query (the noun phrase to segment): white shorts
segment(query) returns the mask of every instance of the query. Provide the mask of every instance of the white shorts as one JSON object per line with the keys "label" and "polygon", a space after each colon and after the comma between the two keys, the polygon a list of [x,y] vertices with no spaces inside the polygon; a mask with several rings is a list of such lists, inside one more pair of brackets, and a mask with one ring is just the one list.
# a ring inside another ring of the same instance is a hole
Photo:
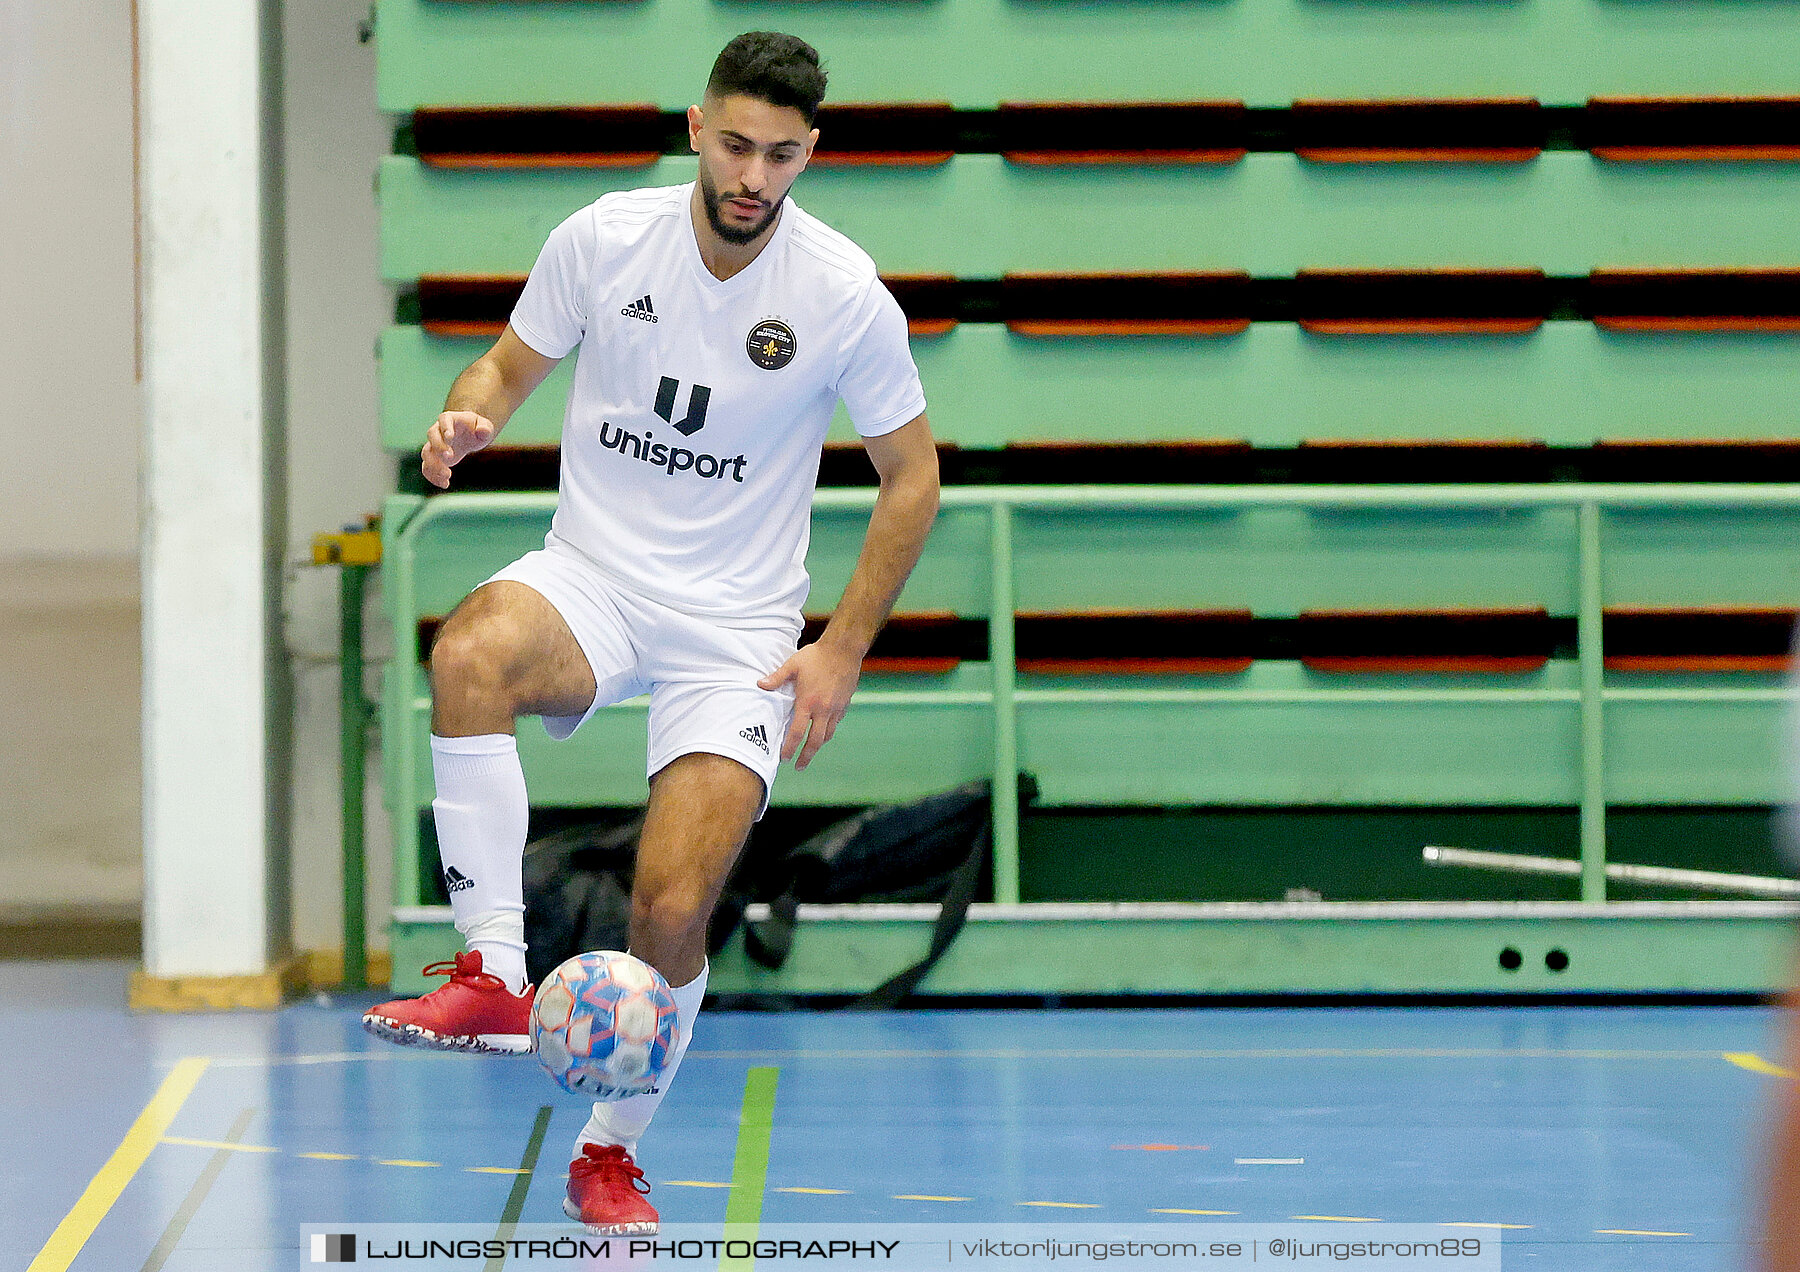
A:
{"label": "white shorts", "polygon": [[800,632],[799,620],[771,620],[752,626],[723,626],[715,619],[695,617],[633,592],[601,573],[581,551],[553,538],[543,549],[529,553],[486,580],[520,582],[545,597],[563,618],[586,657],[596,683],[596,696],[582,716],[543,717],[545,729],[553,739],[565,740],[599,708],[649,693],[647,778],[686,753],[713,753],[737,760],[759,776],[764,788],[762,811],[766,811],[793,707],[792,685],[771,692],[755,683],[779,667],[795,650]]}

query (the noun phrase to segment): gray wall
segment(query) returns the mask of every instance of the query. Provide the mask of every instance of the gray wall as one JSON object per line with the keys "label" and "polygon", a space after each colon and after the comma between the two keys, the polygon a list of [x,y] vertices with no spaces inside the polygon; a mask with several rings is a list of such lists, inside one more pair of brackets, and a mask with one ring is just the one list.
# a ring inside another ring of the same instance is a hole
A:
{"label": "gray wall", "polygon": [[5,427],[14,442],[0,471],[0,559],[133,556],[138,532],[136,395],[134,361],[132,73],[129,10],[117,0],[0,0],[0,243],[0,342],[9,364]]}
{"label": "gray wall", "polygon": [[[0,0],[0,240],[18,249],[0,253],[0,343],[11,355],[6,425],[17,441],[0,473],[0,639],[10,663],[0,690],[0,914],[46,906],[133,910],[141,897],[136,592],[139,409],[136,382],[130,7],[115,0]],[[338,946],[337,572],[305,566],[312,534],[377,511],[392,470],[376,445],[375,339],[391,312],[391,294],[378,280],[373,175],[393,125],[374,109],[374,46],[357,42],[368,0],[286,0],[285,25],[289,565],[285,573],[287,641],[295,695],[293,822],[294,945],[302,950]],[[378,785],[371,787],[371,936],[380,945],[389,890]],[[372,651],[383,648],[377,596],[368,612]]]}
{"label": "gray wall", "polygon": [[[285,31],[288,313],[288,421],[290,561],[309,560],[311,536],[378,511],[393,471],[378,446],[375,340],[392,315],[392,293],[378,278],[374,173],[391,140],[392,122],[375,109],[375,45],[358,43],[358,24],[369,16],[369,0],[287,0]],[[291,566],[288,573],[288,641],[295,688],[293,915],[296,948],[339,948],[337,661],[338,571]],[[370,931],[372,941],[384,947],[390,877],[385,820],[381,817],[378,754],[370,752]],[[374,588],[365,626],[372,654],[387,648]],[[373,667],[367,681],[371,695],[379,687]]]}

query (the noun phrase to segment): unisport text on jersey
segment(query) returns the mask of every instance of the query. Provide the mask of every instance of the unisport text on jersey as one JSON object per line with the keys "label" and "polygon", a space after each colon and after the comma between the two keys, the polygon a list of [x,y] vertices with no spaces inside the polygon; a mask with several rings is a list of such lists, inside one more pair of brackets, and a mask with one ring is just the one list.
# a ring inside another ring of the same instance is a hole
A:
{"label": "unisport text on jersey", "polygon": [[722,479],[729,473],[733,482],[742,483],[745,455],[728,458],[693,451],[686,448],[652,441],[654,434],[646,433],[643,437],[603,420],[600,431],[601,445],[651,465],[661,467],[671,476],[679,472],[691,472],[704,479]]}

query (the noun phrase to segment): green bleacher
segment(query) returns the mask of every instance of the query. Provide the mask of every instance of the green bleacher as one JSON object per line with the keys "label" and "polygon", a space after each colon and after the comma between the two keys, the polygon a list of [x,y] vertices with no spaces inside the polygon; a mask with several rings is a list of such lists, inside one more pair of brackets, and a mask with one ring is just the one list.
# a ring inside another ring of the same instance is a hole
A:
{"label": "green bleacher", "polygon": [[1157,3],[979,0],[845,0],[830,4],[714,3],[707,0],[540,0],[506,4],[461,0],[377,0],[381,108],[399,114],[421,105],[651,102],[677,110],[691,103],[716,51],[740,31],[775,28],[801,36],[822,49],[836,101],[945,101],[972,108],[1010,100],[1065,101],[1235,99],[1267,105],[1304,97],[1381,98],[1533,96],[1569,104],[1596,94],[1778,94],[1791,91],[1800,45],[1800,14],[1782,0],[1537,0],[1531,3],[1443,3],[1432,0],[1165,0]]}
{"label": "green bleacher", "polygon": [[[1535,267],[1558,275],[1611,266],[1800,266],[1800,247],[1784,212],[1800,193],[1800,166],[1775,164],[1622,164],[1597,162],[1585,152],[1551,151],[1528,165],[1320,165],[1287,154],[1255,153],[1236,164],[1106,169],[1017,166],[994,154],[960,155],[944,166],[811,168],[792,194],[801,206],[852,236],[887,273],[993,277],[1016,271],[1246,270],[1258,276],[1291,274],[1301,268]],[[397,283],[430,274],[524,274],[555,224],[609,190],[692,181],[693,159],[674,155],[644,169],[503,171],[434,170],[407,156],[385,159],[380,178],[383,276]]]}
{"label": "green bleacher", "polygon": [[[1603,670],[1602,617],[1643,605],[1696,613],[1791,608],[1800,594],[1800,491],[1750,451],[1719,450],[1731,487],[1292,485],[1282,479],[1300,442],[1392,439],[1548,442],[1551,468],[1604,442],[1793,440],[1799,316],[1776,307],[1645,332],[1611,331],[1561,303],[1519,334],[1321,336],[1278,312],[1229,335],[1032,337],[976,315],[913,339],[938,437],[995,466],[1002,480],[947,490],[945,512],[897,610],[985,620],[992,653],[934,675],[871,673],[835,740],[807,774],[783,774],[778,806],[849,806],[912,798],[979,776],[1033,773],[1043,809],[1581,808],[1588,879],[1569,910],[1176,910],[1106,916],[1020,907],[1020,825],[1004,812],[997,827],[994,902],[926,989],[958,993],[1083,992],[1089,982],[1050,951],[1064,938],[1126,958],[1162,943],[1174,962],[1125,987],[1149,991],[1754,988],[1777,982],[1786,916],[1750,907],[1656,912],[1598,905],[1606,807],[1758,809],[1779,801],[1781,676],[1762,662],[1673,657],[1665,671]],[[1145,4],[868,0],[800,7],[772,3],[380,0],[377,11],[382,106],[401,115],[423,106],[650,104],[674,112],[692,100],[718,47],[742,29],[792,29],[824,51],[837,102],[945,102],[975,113],[1009,102],[1239,101],[1276,111],[1299,99],[1533,98],[1562,109],[1605,95],[1749,97],[1789,91],[1800,56],[1800,9],[1772,2],[1553,0],[1508,5],[1328,0],[1178,0]],[[1279,290],[1309,270],[1540,270],[1567,297],[1602,270],[1790,270],[1800,266],[1792,209],[1800,163],[1615,162],[1578,148],[1579,126],[1526,163],[1323,163],[1265,148],[1224,164],[1025,165],[985,151],[914,166],[814,166],[794,199],[858,241],[888,276],[942,275],[979,288],[1019,273],[1117,274],[1236,271]],[[553,225],[605,191],[691,180],[693,159],[674,152],[638,167],[444,167],[396,152],[379,172],[382,276],[403,290],[402,319],[381,338],[381,439],[404,471],[451,381],[492,336],[430,334],[407,297],[421,279],[522,277]],[[1011,659],[1012,614],[1242,610],[1275,625],[1318,611],[1448,611],[1541,610],[1580,634],[1526,672],[1321,671],[1293,656],[1260,656],[1232,673],[1049,675],[1018,670]],[[387,593],[397,651],[384,688],[385,781],[396,836],[396,969],[452,944],[420,820],[431,793],[419,620],[440,618],[489,573],[543,540],[548,494],[395,495],[385,512]],[[1008,486],[1005,447],[1022,442],[1160,443],[1240,440],[1262,485]],[[644,798],[642,703],[603,710],[571,743],[553,744],[529,721],[519,733],[534,802],[544,807],[628,806]],[[728,951],[714,975],[720,988],[842,993],[878,982],[929,927],[921,915],[816,915],[811,956],[777,976]],[[853,563],[871,492],[824,491],[815,514],[810,611],[828,612]],[[1486,944],[1551,929],[1577,956],[1559,979],[1496,971]],[[555,446],[570,376],[563,366],[516,416],[506,446]],[[1641,961],[1622,956],[1626,933],[1656,945]]]}

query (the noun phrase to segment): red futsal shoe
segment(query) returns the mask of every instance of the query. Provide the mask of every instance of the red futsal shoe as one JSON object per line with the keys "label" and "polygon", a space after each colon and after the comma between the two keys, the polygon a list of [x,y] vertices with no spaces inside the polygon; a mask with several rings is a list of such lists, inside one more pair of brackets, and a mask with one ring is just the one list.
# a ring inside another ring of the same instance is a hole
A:
{"label": "red futsal shoe", "polygon": [[604,1236],[657,1233],[660,1215],[647,1199],[649,1185],[643,1181],[644,1174],[622,1146],[589,1143],[582,1146],[582,1154],[571,1163],[563,1210],[568,1217],[582,1224],[591,1233]]}
{"label": "red futsal shoe", "polygon": [[523,1054],[532,1050],[529,1025],[534,990],[528,985],[518,996],[511,993],[501,979],[483,971],[482,955],[477,951],[456,954],[453,962],[439,962],[423,968],[425,975],[448,975],[448,983],[417,999],[389,1001],[372,1008],[363,1016],[363,1026],[372,1034],[401,1045],[492,1054]]}

